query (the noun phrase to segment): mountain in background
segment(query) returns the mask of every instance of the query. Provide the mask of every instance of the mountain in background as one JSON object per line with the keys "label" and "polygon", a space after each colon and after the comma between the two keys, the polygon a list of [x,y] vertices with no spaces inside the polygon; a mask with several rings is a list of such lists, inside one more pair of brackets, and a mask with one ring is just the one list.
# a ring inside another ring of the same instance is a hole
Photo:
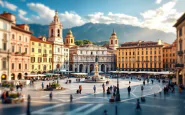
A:
{"label": "mountain in background", "polygon": [[[117,34],[118,39],[120,44],[124,42],[129,42],[141,40],[146,41],[156,41],[159,39],[160,39],[165,42],[170,43],[171,43],[176,39],[176,35],[172,33],[166,33],[162,31],[156,30],[152,30],[147,28],[143,28],[129,25],[119,24],[99,24],[87,23],[81,26],[71,28],[72,31],[74,36],[75,36],[75,40],[82,40],[87,39],[93,42],[98,43],[96,42],[101,43],[101,42],[106,43],[106,41],[109,41],[109,39],[112,33],[113,29],[114,29]],[[48,36],[48,25],[30,24],[30,28],[33,33],[33,35],[37,37],[41,35],[42,36]],[[63,37],[64,39],[68,30],[69,29],[63,29]]]}

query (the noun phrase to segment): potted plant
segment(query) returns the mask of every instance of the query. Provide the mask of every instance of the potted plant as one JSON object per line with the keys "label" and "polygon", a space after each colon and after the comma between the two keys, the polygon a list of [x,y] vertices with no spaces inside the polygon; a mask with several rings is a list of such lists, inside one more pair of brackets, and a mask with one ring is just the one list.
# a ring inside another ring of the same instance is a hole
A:
{"label": "potted plant", "polygon": [[28,53],[24,52],[21,54],[24,55]]}
{"label": "potted plant", "polygon": [[19,54],[19,52],[15,52],[15,54]]}

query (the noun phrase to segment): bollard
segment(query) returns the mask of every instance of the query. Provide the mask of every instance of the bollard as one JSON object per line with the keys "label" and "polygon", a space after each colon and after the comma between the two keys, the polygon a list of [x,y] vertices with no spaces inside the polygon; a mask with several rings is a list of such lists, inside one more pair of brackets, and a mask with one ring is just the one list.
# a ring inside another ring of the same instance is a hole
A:
{"label": "bollard", "polygon": [[30,109],[31,103],[31,99],[30,95],[28,95],[27,102],[27,115],[31,115],[31,110]]}

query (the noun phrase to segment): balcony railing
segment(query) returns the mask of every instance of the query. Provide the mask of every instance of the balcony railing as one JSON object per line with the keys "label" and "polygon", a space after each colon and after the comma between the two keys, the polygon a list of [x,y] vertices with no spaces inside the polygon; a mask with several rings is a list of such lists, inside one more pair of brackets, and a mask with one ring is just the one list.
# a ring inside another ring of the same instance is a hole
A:
{"label": "balcony railing", "polygon": [[175,64],[175,67],[182,68],[184,67],[184,64]]}
{"label": "balcony railing", "polygon": [[178,55],[180,55],[180,57],[183,53],[183,51],[178,51]]}

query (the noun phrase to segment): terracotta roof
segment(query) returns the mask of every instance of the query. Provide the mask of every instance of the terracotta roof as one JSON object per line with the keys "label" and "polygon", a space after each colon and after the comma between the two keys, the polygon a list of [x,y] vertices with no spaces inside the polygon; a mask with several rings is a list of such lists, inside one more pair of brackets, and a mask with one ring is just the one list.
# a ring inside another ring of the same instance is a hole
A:
{"label": "terracotta roof", "polygon": [[32,32],[28,31],[25,30],[17,26],[11,26],[13,30],[14,29],[30,34],[32,34]]}
{"label": "terracotta roof", "polygon": [[7,21],[12,22],[12,21],[7,18],[5,18],[5,17],[0,15],[0,19],[3,19]]}
{"label": "terracotta roof", "polygon": [[185,12],[177,21],[174,26],[175,27],[176,27],[181,23],[184,21],[185,21]]}
{"label": "terracotta roof", "polygon": [[40,42],[40,43],[53,44],[51,42],[47,41],[43,41],[42,39],[38,38],[34,37],[36,36],[31,36],[31,37],[30,41]]}

